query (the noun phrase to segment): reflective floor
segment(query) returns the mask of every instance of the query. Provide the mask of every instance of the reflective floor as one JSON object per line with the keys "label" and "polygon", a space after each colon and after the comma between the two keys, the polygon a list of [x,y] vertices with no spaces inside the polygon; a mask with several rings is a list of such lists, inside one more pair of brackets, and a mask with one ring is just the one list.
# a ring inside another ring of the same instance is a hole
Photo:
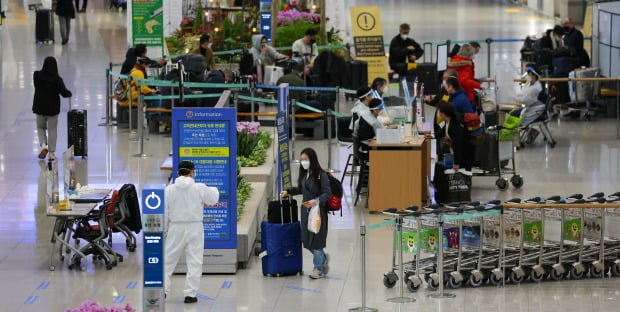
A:
{"label": "reflective floor", "polygon": [[[108,6],[91,0],[87,13],[81,13],[73,21],[69,45],[34,45],[34,12],[24,10],[26,0],[4,0],[8,17],[0,30],[0,298],[2,311],[62,311],[68,308],[77,308],[81,302],[91,299],[106,305],[141,305],[141,245],[135,253],[128,253],[120,237],[115,238],[114,249],[125,255],[125,261],[110,271],[88,260],[84,272],[68,270],[66,263],[49,272],[50,235],[54,221],[45,215],[45,164],[37,159],[38,149],[35,121],[31,108],[33,92],[31,73],[40,67],[45,56],[54,55],[58,60],[61,75],[74,94],[72,106],[88,110],[89,158],[78,162],[78,180],[83,184],[110,183],[135,183],[139,189],[148,184],[164,184],[169,173],[158,170],[170,149],[171,138],[159,135],[150,135],[144,147],[149,158],[131,157],[139,152],[139,143],[129,140],[128,130],[98,126],[105,113],[105,90],[104,71],[110,61],[121,62],[125,51],[125,14],[106,10]],[[189,305],[182,304],[183,275],[173,277],[173,292],[166,303],[169,311],[344,311],[361,305],[359,227],[363,217],[367,225],[384,221],[384,216],[366,214],[364,200],[355,208],[346,178],[344,216],[331,217],[327,251],[331,256],[331,272],[328,278],[314,281],[306,277],[267,278],[262,276],[259,258],[253,257],[247,268],[234,275],[203,275],[198,304]],[[473,197],[480,200],[602,192],[620,191],[620,141],[616,137],[615,120],[598,117],[589,122],[563,119],[553,122],[550,127],[557,141],[556,148],[549,148],[540,141],[516,153],[517,169],[526,182],[522,189],[496,190],[493,178],[474,178]],[[382,227],[367,234],[367,306],[387,311],[617,311],[620,298],[620,279],[592,279],[513,286],[450,290],[457,298],[439,300],[426,298],[432,291],[424,289],[414,294],[404,292],[418,301],[401,305],[386,302],[387,298],[398,296],[398,288],[385,289],[381,275],[391,267],[391,229]],[[547,29],[554,22],[523,8],[512,14],[501,1],[466,0],[426,1],[381,1],[385,39],[391,39],[400,23],[407,20],[412,26],[412,36],[419,41],[462,40],[492,38],[521,38]],[[519,67],[518,52],[519,44],[502,44],[492,50],[492,64],[507,62],[515,69]],[[296,152],[309,145],[319,150],[321,163],[327,167],[327,142],[300,139],[296,143]],[[331,167],[342,170],[350,149],[333,142]],[[66,148],[66,113],[69,103],[63,99],[63,111],[59,116],[58,154]],[[312,268],[310,252],[304,255],[304,269],[308,273]],[[379,3],[375,1],[350,1],[347,6]],[[486,71],[486,63],[479,60],[477,68],[482,76]],[[342,100],[340,109],[345,113],[353,104]],[[485,60],[487,51],[483,48],[479,59]]]}

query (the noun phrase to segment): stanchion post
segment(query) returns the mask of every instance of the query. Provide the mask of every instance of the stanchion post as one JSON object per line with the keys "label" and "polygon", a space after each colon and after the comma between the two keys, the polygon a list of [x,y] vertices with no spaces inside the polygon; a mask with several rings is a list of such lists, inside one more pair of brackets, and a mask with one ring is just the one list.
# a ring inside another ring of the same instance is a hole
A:
{"label": "stanchion post", "polygon": [[411,303],[417,301],[413,298],[407,297],[404,296],[404,286],[406,282],[405,277],[404,270],[403,257],[403,253],[402,249],[403,249],[402,237],[403,217],[398,215],[397,219],[397,223],[396,227],[397,231],[398,247],[399,251],[398,252],[399,278],[398,285],[399,283],[399,290],[401,296],[387,299],[388,302],[395,303]]}
{"label": "stanchion post", "polygon": [[[134,131],[133,124],[133,95],[132,86],[134,82],[133,78],[130,75],[128,78],[128,95],[129,103],[128,107],[129,121],[129,133],[130,137],[129,140],[131,141],[135,141],[138,139],[136,138],[132,138],[131,135],[135,135],[137,131]],[[139,88],[135,88],[139,95]]]}
{"label": "stanchion post", "polygon": [[255,111],[254,107],[255,103],[254,99],[255,93],[255,85],[250,87],[251,97],[251,113],[251,122],[254,122],[255,120]]}
{"label": "stanchion post", "polygon": [[[361,259],[360,257],[361,265],[361,299],[362,303],[361,307],[354,308],[348,310],[351,312],[377,312],[377,309],[371,308],[366,306],[366,262],[365,253],[366,255],[365,247],[366,225],[361,223],[360,228],[360,247]],[[363,219],[363,213],[362,216]]]}
{"label": "stanchion post", "polygon": [[139,154],[136,154],[132,156],[135,157],[149,157],[153,155],[144,154],[144,96],[140,91],[138,94],[138,128],[139,126],[138,133],[139,133],[138,138],[140,145],[139,150]]}
{"label": "stanchion post", "polygon": [[295,120],[296,120],[295,114],[296,110],[295,99],[289,97],[289,103],[291,118],[291,138],[290,136],[292,154],[293,156],[293,160],[291,160],[291,163],[298,163],[300,162],[297,158],[295,150],[296,132]]}
{"label": "stanchion post", "polygon": [[106,113],[104,118],[105,122],[98,125],[100,126],[111,126],[110,117],[111,111],[110,113],[112,98],[111,100],[112,94],[111,90],[112,88],[111,84],[110,69],[106,69],[106,101],[105,99],[106,105]]}
{"label": "stanchion post", "polygon": [[326,170],[331,173],[339,172],[339,170],[337,170],[333,169],[331,165],[332,157],[332,126],[331,120],[332,116],[332,111],[329,107],[326,112],[327,131],[328,141],[328,167]]}
{"label": "stanchion post", "polygon": [[443,268],[444,264],[443,255],[443,241],[441,238],[443,234],[444,225],[443,216],[439,215],[439,222],[438,230],[440,238],[438,245],[438,252],[437,263],[439,283],[439,294],[432,294],[427,297],[439,299],[448,298],[453,298],[456,296],[453,294],[444,292],[444,276]]}
{"label": "stanchion post", "polygon": [[491,55],[492,51],[491,50],[492,38],[486,38],[485,41],[487,45],[487,77],[491,77]]}

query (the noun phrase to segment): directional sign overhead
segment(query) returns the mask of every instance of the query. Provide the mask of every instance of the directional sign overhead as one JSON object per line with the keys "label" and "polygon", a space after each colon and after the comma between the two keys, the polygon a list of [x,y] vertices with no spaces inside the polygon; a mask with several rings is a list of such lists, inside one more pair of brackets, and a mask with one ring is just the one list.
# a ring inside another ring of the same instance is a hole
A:
{"label": "directional sign overhead", "polygon": [[143,214],[164,214],[164,200],[163,202],[164,194],[164,190],[160,189],[144,189],[142,193],[142,206]]}

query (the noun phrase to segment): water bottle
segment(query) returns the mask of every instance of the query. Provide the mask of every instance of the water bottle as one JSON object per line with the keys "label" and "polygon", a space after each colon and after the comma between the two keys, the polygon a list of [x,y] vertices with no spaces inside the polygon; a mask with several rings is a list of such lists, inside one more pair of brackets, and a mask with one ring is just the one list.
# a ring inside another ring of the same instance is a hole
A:
{"label": "water bottle", "polygon": [[404,122],[401,122],[399,126],[399,130],[400,142],[404,142],[405,138]]}

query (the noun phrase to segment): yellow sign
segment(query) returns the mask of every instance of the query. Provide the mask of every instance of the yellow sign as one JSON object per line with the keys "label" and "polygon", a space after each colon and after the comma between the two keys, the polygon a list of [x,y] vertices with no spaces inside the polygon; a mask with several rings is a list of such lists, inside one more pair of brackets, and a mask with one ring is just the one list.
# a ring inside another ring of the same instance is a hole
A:
{"label": "yellow sign", "polygon": [[376,77],[381,77],[387,80],[387,65],[384,47],[383,34],[380,15],[380,10],[378,6],[354,6],[350,10],[352,25],[352,30],[354,39],[356,55],[356,59],[368,62],[368,80],[370,84]]}
{"label": "yellow sign", "polygon": [[179,153],[180,157],[229,157],[229,147],[181,147]]}

